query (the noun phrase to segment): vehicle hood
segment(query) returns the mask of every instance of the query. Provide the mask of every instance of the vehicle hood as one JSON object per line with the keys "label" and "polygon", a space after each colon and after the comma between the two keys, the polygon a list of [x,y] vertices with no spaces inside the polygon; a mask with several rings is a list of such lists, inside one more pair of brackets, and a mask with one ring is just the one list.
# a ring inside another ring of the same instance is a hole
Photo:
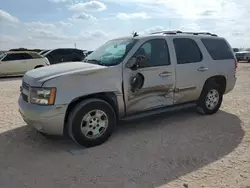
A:
{"label": "vehicle hood", "polygon": [[60,76],[82,72],[84,73],[85,72],[87,73],[92,71],[107,68],[104,66],[93,64],[82,62],[66,62],[68,63],[63,63],[44,67],[35,69],[32,70],[27,72],[23,77],[23,81],[28,84],[32,86],[36,86],[39,87],[46,81]]}

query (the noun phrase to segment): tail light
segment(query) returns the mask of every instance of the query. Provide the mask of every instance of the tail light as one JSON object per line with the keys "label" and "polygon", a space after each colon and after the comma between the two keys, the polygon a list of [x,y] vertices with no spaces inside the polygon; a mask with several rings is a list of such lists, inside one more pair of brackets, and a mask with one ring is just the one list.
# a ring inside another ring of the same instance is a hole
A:
{"label": "tail light", "polygon": [[48,58],[45,57],[46,61],[46,65],[50,65],[50,63],[48,59]]}
{"label": "tail light", "polygon": [[238,68],[238,64],[237,59],[234,60],[235,70]]}

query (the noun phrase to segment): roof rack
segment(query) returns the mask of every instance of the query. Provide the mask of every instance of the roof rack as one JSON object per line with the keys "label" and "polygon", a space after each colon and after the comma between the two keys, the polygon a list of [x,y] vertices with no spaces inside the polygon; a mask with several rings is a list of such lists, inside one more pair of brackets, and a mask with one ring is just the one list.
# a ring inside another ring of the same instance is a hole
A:
{"label": "roof rack", "polygon": [[218,35],[210,33],[211,32],[185,32],[177,30],[178,31],[162,31],[150,33],[151,34],[185,34],[200,35],[198,34],[207,35],[214,36],[218,36]]}

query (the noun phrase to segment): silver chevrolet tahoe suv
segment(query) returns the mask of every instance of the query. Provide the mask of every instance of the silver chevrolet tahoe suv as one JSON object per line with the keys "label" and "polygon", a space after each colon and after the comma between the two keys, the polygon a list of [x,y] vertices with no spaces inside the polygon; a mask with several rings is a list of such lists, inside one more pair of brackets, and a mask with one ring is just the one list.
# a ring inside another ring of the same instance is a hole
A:
{"label": "silver chevrolet tahoe suv", "polygon": [[74,62],[55,65],[29,71],[23,76],[20,96],[18,101],[19,105],[19,110],[25,122],[44,134],[53,135],[63,135],[68,136],[77,143],[87,147],[91,147],[102,144],[110,137],[116,126],[118,120],[142,117],[174,109],[195,105],[199,112],[205,114],[215,114],[222,104],[223,95],[231,91],[235,87],[237,62],[232,49],[225,39],[210,33],[195,33],[176,31],[165,31],[142,36],[134,35],[130,37],[119,38],[108,41],[93,52],[82,62]]}

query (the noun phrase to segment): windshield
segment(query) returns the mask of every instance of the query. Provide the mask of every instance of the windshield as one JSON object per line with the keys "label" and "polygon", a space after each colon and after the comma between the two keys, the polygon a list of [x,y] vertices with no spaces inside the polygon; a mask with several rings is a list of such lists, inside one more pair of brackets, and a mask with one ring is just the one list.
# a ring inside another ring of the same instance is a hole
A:
{"label": "windshield", "polygon": [[107,42],[98,48],[90,54],[84,59],[84,62],[92,63],[107,66],[111,66],[119,64],[125,57],[130,50],[131,50],[137,41],[138,40],[134,39],[130,38],[132,39],[121,39],[111,40]]}
{"label": "windshield", "polygon": [[6,53],[2,53],[1,55],[0,53],[0,62],[6,55]]}
{"label": "windshield", "polygon": [[42,55],[49,51],[50,50],[47,50],[40,52],[40,55]]}

